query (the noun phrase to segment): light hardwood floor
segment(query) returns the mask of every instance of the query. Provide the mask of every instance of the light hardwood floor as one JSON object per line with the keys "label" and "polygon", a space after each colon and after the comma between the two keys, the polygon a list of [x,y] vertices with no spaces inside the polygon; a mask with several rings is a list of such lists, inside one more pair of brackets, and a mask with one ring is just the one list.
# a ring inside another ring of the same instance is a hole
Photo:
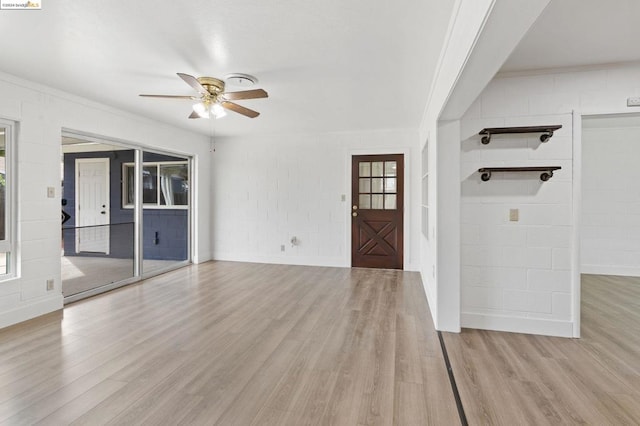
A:
{"label": "light hardwood floor", "polygon": [[116,291],[67,306],[62,314],[53,314],[0,331],[0,422],[7,424],[151,424],[292,425],[314,424],[359,425],[459,425],[458,415],[440,349],[418,274],[410,272],[212,262],[174,271]]}
{"label": "light hardwood floor", "polygon": [[454,373],[469,424],[514,425],[536,424],[640,425],[640,279],[591,275],[582,275],[582,339],[570,339],[465,329],[461,334],[443,333]]}
{"label": "light hardwood floor", "polygon": [[[61,265],[62,292],[65,297],[73,295],[109,284],[127,279],[133,277],[133,259],[123,259],[103,257],[81,256],[61,256]],[[169,267],[181,263],[180,261],[164,260],[155,260],[145,259],[143,265],[145,271],[152,271]]]}

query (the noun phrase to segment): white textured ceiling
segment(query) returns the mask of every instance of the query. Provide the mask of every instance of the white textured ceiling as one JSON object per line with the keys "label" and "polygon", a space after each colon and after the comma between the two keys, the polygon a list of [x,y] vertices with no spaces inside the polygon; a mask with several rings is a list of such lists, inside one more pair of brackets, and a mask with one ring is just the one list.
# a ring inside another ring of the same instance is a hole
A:
{"label": "white textured ceiling", "polygon": [[548,6],[501,69],[502,72],[568,67],[636,61],[640,60],[640,0],[553,0]]}
{"label": "white textured ceiling", "polygon": [[262,113],[260,117],[251,119],[232,113],[214,122],[216,135],[236,135],[256,133],[349,131],[369,129],[418,127],[454,2],[449,0],[407,0],[400,2],[361,0],[329,0],[304,2],[289,0],[252,1],[244,0],[191,0],[187,2],[150,0],[124,1],[87,0],[42,0],[43,10],[0,11],[0,71],[14,75],[122,109],[205,134],[212,133],[212,120],[187,120],[191,110],[190,101],[138,98],[139,93],[191,95],[193,90],[176,76],[176,72],[217,77],[236,72],[252,74],[260,80],[256,87],[268,90],[269,98],[237,102]]}

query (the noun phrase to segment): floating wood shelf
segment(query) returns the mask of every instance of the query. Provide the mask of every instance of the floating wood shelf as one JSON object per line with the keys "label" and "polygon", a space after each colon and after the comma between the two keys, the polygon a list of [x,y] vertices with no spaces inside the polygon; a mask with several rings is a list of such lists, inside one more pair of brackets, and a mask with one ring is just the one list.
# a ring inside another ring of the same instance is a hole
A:
{"label": "floating wood shelf", "polygon": [[484,135],[481,140],[482,144],[489,144],[492,135],[497,134],[511,134],[534,133],[543,133],[540,137],[540,142],[547,142],[552,137],[555,130],[562,128],[562,125],[550,125],[546,126],[534,126],[512,127],[485,128],[480,131],[478,135]]}
{"label": "floating wood shelf", "polygon": [[542,172],[539,178],[543,181],[548,181],[553,175],[553,171],[561,169],[561,166],[541,166],[537,167],[492,167],[482,168],[478,169],[478,172],[482,173],[481,177],[482,181],[489,181],[493,172]]}

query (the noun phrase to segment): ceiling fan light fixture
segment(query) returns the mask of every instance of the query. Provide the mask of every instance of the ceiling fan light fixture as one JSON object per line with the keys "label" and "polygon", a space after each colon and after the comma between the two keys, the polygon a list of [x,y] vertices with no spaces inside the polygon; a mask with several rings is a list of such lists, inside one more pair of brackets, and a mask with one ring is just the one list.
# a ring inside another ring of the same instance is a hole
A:
{"label": "ceiling fan light fixture", "polygon": [[[153,98],[186,99],[197,101],[192,106],[193,111],[188,117],[189,119],[208,118],[212,116],[217,119],[226,116],[228,110],[246,116],[244,117],[253,118],[259,117],[260,113],[232,101],[267,98],[268,94],[265,90],[259,89],[225,92],[225,81],[210,77],[195,77],[191,75],[182,73],[176,73],[181,79],[197,92],[197,95],[175,95],[141,94],[138,96]],[[239,85],[249,85],[254,84],[258,81],[255,77],[244,74],[233,74],[226,76]]]}
{"label": "ceiling fan light fixture", "polygon": [[203,103],[204,102],[200,102],[193,105],[193,111],[201,118],[209,118],[210,114],[208,106]]}
{"label": "ceiling fan light fixture", "polygon": [[211,106],[210,110],[213,115],[216,119],[221,118],[227,115],[227,114],[225,110],[220,104],[216,103],[215,103]]}

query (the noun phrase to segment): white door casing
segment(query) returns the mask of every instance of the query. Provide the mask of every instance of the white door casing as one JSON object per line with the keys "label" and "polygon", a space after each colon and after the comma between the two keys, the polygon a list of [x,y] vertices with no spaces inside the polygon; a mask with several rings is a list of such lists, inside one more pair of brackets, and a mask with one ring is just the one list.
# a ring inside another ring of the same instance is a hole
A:
{"label": "white door casing", "polygon": [[109,158],[88,158],[86,159],[76,159],[76,182],[75,189],[76,201],[75,205],[76,223],[76,252],[88,252],[109,254],[110,221],[109,186]]}

